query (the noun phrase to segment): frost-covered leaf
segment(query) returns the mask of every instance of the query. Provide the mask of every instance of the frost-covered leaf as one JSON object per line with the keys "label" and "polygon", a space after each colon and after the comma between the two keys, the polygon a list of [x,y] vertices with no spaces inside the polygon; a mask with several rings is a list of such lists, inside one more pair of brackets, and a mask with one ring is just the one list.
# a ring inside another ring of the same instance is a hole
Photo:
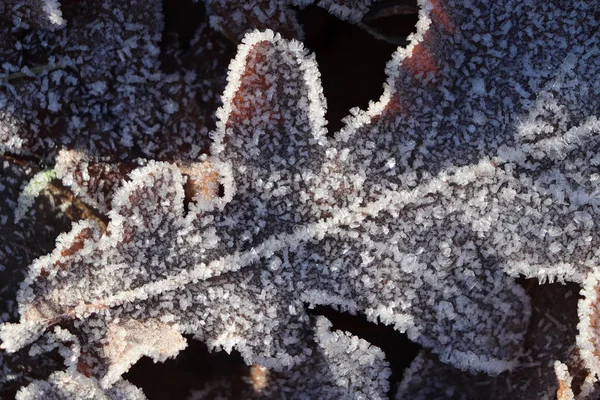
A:
{"label": "frost-covered leaf", "polygon": [[[148,273],[141,264],[136,266],[130,262],[137,250],[159,250],[153,239],[149,241],[153,234],[166,235],[173,231],[172,223],[177,223],[183,207],[183,178],[179,175],[173,177],[156,173],[152,176],[142,176],[147,180],[138,187],[132,187],[113,202],[113,211],[116,215],[98,246],[93,246],[102,236],[94,221],[84,221],[76,224],[70,233],[59,237],[57,249],[50,255],[40,258],[31,269],[28,286],[24,286],[20,294],[21,312],[25,325],[31,327],[29,337],[16,325],[7,325],[6,332],[21,344],[34,339],[43,330],[78,316],[86,316],[110,307],[103,301],[113,294],[120,293],[129,286],[137,284],[129,279],[140,281]],[[80,359],[74,360],[78,369],[89,374],[95,368],[94,361],[99,357],[114,365],[118,372],[114,380],[145,352],[159,360],[172,355],[185,346],[183,339],[169,342],[163,350],[153,338],[154,333],[160,332],[163,337],[169,335],[169,329],[162,323],[152,318],[144,321],[129,321],[125,318],[120,318],[104,329],[89,328],[87,341],[111,337],[111,342],[104,341],[100,349],[88,348],[85,342],[76,346],[82,346]],[[107,256],[103,264],[113,270],[109,273],[104,269],[96,270],[92,265]],[[149,348],[140,347],[140,336],[146,331]],[[159,191],[150,197],[145,189],[153,188]],[[65,289],[64,283],[75,278],[74,285]],[[161,210],[165,212],[165,222],[155,214]],[[4,341],[4,347],[10,349],[10,342]],[[168,249],[170,241],[165,240],[163,244]],[[124,282],[119,277],[129,276]],[[173,338],[181,337],[177,332]],[[23,299],[29,299],[26,305]],[[166,268],[163,260],[161,266]],[[145,172],[137,171],[138,175]]]}
{"label": "frost-covered leaf", "polygon": [[[598,262],[596,171],[600,55],[596,1],[564,4],[495,2],[423,2],[418,30],[407,49],[399,49],[388,66],[389,79],[381,99],[365,112],[355,111],[334,141],[326,137],[324,101],[315,63],[298,42],[284,40],[270,32],[248,34],[231,66],[209,161],[218,174],[224,197],[199,197],[185,207],[184,178],[176,165],[153,162],[132,172],[130,180],[115,194],[105,235],[90,222],[81,222],[59,240],[55,252],[34,262],[20,295],[21,324],[2,326],[3,347],[13,350],[37,338],[69,330],[74,355],[68,364],[98,378],[107,388],[144,352],[159,360],[173,355],[184,345],[180,335],[189,332],[212,347],[238,350],[248,364],[259,364],[283,373],[310,360],[310,321],[303,306],[322,304],[364,315],[370,320],[390,324],[433,352],[441,361],[462,369],[497,374],[519,365],[531,315],[528,296],[512,279],[517,275],[579,282]],[[140,341],[141,352],[125,351],[126,358],[112,358],[107,336],[131,319],[142,325],[139,332],[169,332],[172,346],[125,331],[122,339]]]}
{"label": "frost-covered leaf", "polygon": [[75,150],[63,150],[58,153],[54,170],[57,178],[61,180],[63,184],[71,188],[75,195],[90,205],[105,213],[109,208],[110,202],[121,182],[137,165],[130,162],[116,162],[109,159],[105,161],[101,159],[94,159],[84,152]]}
{"label": "frost-covered leaf", "polygon": [[332,14],[343,20],[347,20],[351,22],[359,22],[369,10],[370,6],[378,0],[319,0],[318,5],[328,10]]}
{"label": "frost-covered leaf", "polygon": [[[19,285],[27,274],[28,265],[37,257],[52,250],[56,236],[63,230],[68,229],[70,222],[63,211],[68,211],[69,203],[46,192],[37,197],[30,211],[19,221],[14,221],[18,200],[27,183],[38,171],[37,167],[13,159],[0,156],[0,322],[12,322],[18,319],[16,295]],[[41,379],[63,364],[56,354],[47,353],[34,356],[28,355],[26,349],[10,355],[0,349],[0,398],[11,398],[19,386],[33,379]]]}
{"label": "frost-covered leaf", "polygon": [[242,393],[235,393],[232,387],[225,382],[209,382],[207,388],[193,393],[189,400],[241,397],[245,399],[272,399],[276,398],[297,399],[386,399],[389,388],[389,377],[391,373],[382,351],[363,340],[344,332],[337,330],[331,331],[332,324],[324,317],[316,318],[315,334],[316,346],[309,346],[314,353],[309,360],[284,372],[273,372],[263,367],[255,367],[247,389]]}
{"label": "frost-covered leaf", "polygon": [[586,278],[583,284],[583,289],[581,293],[584,297],[579,302],[579,306],[578,310],[579,318],[577,341],[578,351],[581,357],[582,363],[581,369],[586,372],[585,379],[593,382],[598,380],[600,376],[600,361],[599,352],[600,332],[598,319],[600,315],[599,293],[599,281],[597,271],[591,271]]}
{"label": "frost-covered leaf", "polygon": [[[312,341],[305,327],[309,322],[299,293],[306,292],[318,283],[317,268],[293,268],[286,255],[295,256],[285,248],[308,234],[300,231],[294,234],[298,219],[316,209],[302,205],[314,194],[301,186],[300,181],[311,182],[324,154],[324,118],[320,88],[315,84],[318,74],[314,61],[306,58],[299,44],[289,44],[269,33],[250,37],[231,68],[232,86],[225,96],[230,103],[221,112],[224,118],[213,154],[219,154],[226,198],[212,201],[198,196],[186,219],[183,214],[184,180],[177,167],[155,162],[132,173],[132,180],[114,197],[106,234],[102,235],[92,222],[79,222],[70,233],[61,237],[54,253],[36,261],[20,296],[22,325],[3,325],[3,347],[14,350],[56,325],[72,326],[79,343],[81,358],[72,361],[77,368],[100,377],[107,387],[134,361],[132,357],[109,359],[106,339],[114,324],[129,318],[151,324],[161,321],[175,331],[193,333],[213,347],[238,348],[247,361],[281,369],[307,360],[306,344]],[[263,128],[253,137],[260,142],[261,158],[244,152],[245,142],[250,139],[244,129],[244,114],[258,116]],[[270,98],[270,102],[254,104],[248,92],[253,89],[258,84]],[[264,231],[255,231],[254,222],[247,219],[249,206],[264,214],[258,222]],[[263,188],[265,205],[251,198],[255,185]],[[295,193],[282,184],[284,179],[301,190]],[[283,150],[291,157],[304,154],[290,166]],[[173,354],[169,350],[158,354],[157,360]],[[274,73],[282,74],[286,80],[270,78]],[[272,257],[274,251],[285,251],[280,257]],[[287,194],[293,194],[293,201],[284,200]],[[265,266],[260,258],[272,259]],[[270,177],[270,171],[278,171],[278,176]],[[263,120],[265,110],[272,115]],[[280,107],[283,97],[289,102]],[[301,275],[309,274],[302,283]]]}
{"label": "frost-covered leaf", "polygon": [[49,377],[47,381],[36,381],[21,390],[17,393],[16,400],[145,400],[146,398],[141,390],[137,388],[130,383],[122,380],[116,383],[112,388],[105,390],[99,387],[98,383],[94,380],[77,373],[56,372]]}
{"label": "frost-covered leaf", "polygon": [[39,27],[52,30],[63,27],[65,23],[63,18],[59,0],[4,0],[0,6],[0,19],[7,20],[11,20],[15,27],[24,28],[35,27]]}
{"label": "frost-covered leaf", "polygon": [[483,398],[506,399],[552,399],[558,391],[577,393],[577,399],[591,399],[598,394],[598,386],[594,386],[574,347],[577,333],[575,328],[577,320],[578,286],[574,285],[549,284],[551,285],[531,285],[528,292],[532,298],[532,315],[525,343],[524,352],[514,370],[492,377],[482,374],[467,374],[449,365],[443,364],[434,356],[425,351],[419,354],[409,369],[405,371],[403,379],[398,388],[397,399],[479,399]]}
{"label": "frost-covered leaf", "polygon": [[[476,247],[484,257],[500,263],[512,275],[523,274],[530,277],[569,279],[581,282],[587,270],[595,265],[594,224],[591,219],[596,199],[595,151],[599,126],[596,116],[598,105],[594,77],[600,65],[600,59],[594,50],[598,43],[593,16],[599,6],[595,3],[579,3],[575,6],[540,4],[511,6],[504,2],[496,2],[489,9],[484,1],[466,4],[450,2],[423,3],[417,34],[408,48],[399,50],[388,67],[390,77],[384,97],[366,113],[358,112],[339,137],[368,176],[377,175],[373,189],[389,187],[410,188],[426,197],[415,214],[422,225],[441,225],[447,216],[474,232]],[[550,11],[555,15],[572,15],[572,20],[536,27],[537,21],[545,21]],[[545,50],[545,43],[571,43],[551,52]],[[366,148],[379,153],[367,158],[358,150]],[[457,231],[452,230],[447,237],[453,237]]]}
{"label": "frost-covered leaf", "polygon": [[[449,2],[423,3],[418,29],[409,48],[399,50],[388,67],[390,78],[381,102],[347,120],[348,127],[338,135],[338,152],[347,151],[354,169],[367,177],[361,193],[363,203],[382,205],[373,223],[362,222],[362,243],[367,234],[375,239],[372,252],[394,251],[398,256],[388,258],[391,269],[401,278],[381,280],[403,288],[403,293],[396,296],[394,290],[368,282],[375,296],[389,297],[388,311],[383,300],[372,315],[388,322],[406,308],[408,314],[426,319],[413,323],[418,327],[428,326],[429,334],[418,333],[420,343],[438,350],[444,361],[465,367],[498,371],[506,367],[472,355],[491,351],[498,360],[515,353],[528,317],[525,297],[501,271],[546,279],[567,279],[581,282],[587,270],[597,265],[596,191],[595,158],[598,145],[598,86],[596,80],[600,59],[594,49],[598,46],[596,3],[510,5],[505,2],[480,2]],[[550,14],[565,16],[560,24],[537,25]],[[571,43],[552,52],[546,51],[548,43]],[[474,343],[484,344],[480,351],[473,351]],[[362,268],[368,274],[382,269]],[[502,326],[507,332],[495,331]]]}
{"label": "frost-covered leaf", "polygon": [[[204,125],[206,111],[200,109],[192,83],[197,78],[193,75],[165,74],[159,68],[159,44],[162,27],[161,5],[159,1],[103,1],[66,2],[61,9],[67,24],[60,29],[50,30],[38,28],[24,29],[9,19],[0,19],[0,30],[4,40],[0,42],[0,54],[3,60],[0,82],[0,153],[35,155],[50,162],[57,150],[65,148],[83,150],[94,156],[108,156],[118,159],[142,156],[166,159],[188,159],[197,157],[207,144],[207,131]],[[39,0],[26,2],[33,4],[52,3]]]}
{"label": "frost-covered leaf", "polygon": [[310,4],[313,0],[255,0],[249,1],[227,0],[206,0],[207,8],[210,15],[210,22],[212,27],[222,32],[235,42],[241,40],[247,32],[257,29],[261,30],[272,29],[289,38],[301,39],[303,35],[302,28],[299,23],[292,5],[304,6]]}
{"label": "frost-covered leaf", "polygon": [[305,7],[314,3],[325,9],[338,18],[352,22],[358,22],[369,11],[370,6],[378,0],[253,0],[249,1],[241,0],[206,0],[211,26],[220,31],[235,42],[241,40],[245,34],[254,30],[261,30],[270,29],[289,39],[303,39],[304,33],[296,15],[296,9]]}
{"label": "frost-covered leaf", "polygon": [[[83,152],[72,150],[63,150],[58,153],[56,165],[53,171],[63,184],[71,189],[77,197],[81,199],[87,204],[102,212],[110,210],[113,197],[127,175],[138,166],[144,165],[147,161],[139,159],[135,162],[122,161],[118,162],[112,160],[89,156]],[[184,187],[187,201],[196,198],[210,198],[216,196],[218,191],[217,174],[207,162],[186,162],[181,161],[177,164],[187,180]]]}
{"label": "frost-covered leaf", "polygon": [[283,393],[290,398],[349,399],[386,399],[389,388],[389,377],[391,373],[382,351],[359,338],[338,330],[330,331],[332,324],[322,316],[316,319],[316,341],[315,354],[309,361],[290,370],[275,375],[272,380],[268,379],[261,395],[265,398],[272,398],[281,397]]}

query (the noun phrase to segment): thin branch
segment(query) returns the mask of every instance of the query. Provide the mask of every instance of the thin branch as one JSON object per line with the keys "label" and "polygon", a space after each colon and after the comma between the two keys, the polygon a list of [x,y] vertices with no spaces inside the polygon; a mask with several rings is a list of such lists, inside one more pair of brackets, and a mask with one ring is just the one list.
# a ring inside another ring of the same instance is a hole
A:
{"label": "thin branch", "polygon": [[406,46],[408,43],[407,36],[399,35],[392,35],[381,32],[362,22],[359,22],[355,24],[376,39],[391,44],[398,46]]}
{"label": "thin branch", "polygon": [[0,80],[6,80],[8,81],[21,79],[30,77],[37,74],[48,71],[48,72],[64,68],[62,64],[58,63],[56,64],[48,64],[35,67],[29,69],[28,72],[23,72],[21,71],[10,74],[0,75]]}

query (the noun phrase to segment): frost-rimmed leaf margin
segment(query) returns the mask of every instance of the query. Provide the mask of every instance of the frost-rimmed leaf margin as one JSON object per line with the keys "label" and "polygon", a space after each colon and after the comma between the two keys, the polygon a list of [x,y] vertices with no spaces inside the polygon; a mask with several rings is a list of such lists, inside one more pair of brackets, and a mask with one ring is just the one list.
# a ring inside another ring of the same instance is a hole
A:
{"label": "frost-rimmed leaf margin", "polygon": [[356,134],[359,129],[367,125],[374,118],[382,114],[392,99],[397,93],[396,84],[396,80],[399,75],[399,71],[403,66],[406,60],[411,57],[416,47],[420,45],[432,22],[431,18],[431,14],[433,7],[431,0],[417,0],[419,8],[418,20],[416,26],[416,31],[408,36],[408,45],[405,47],[399,46],[387,63],[385,69],[386,81],[383,85],[383,93],[377,101],[371,101],[368,106],[367,110],[362,110],[358,108],[354,108],[350,110],[350,115],[342,120],[345,124],[343,128],[335,134],[336,141],[346,142],[352,136]]}
{"label": "frost-rimmed leaf margin", "polygon": [[[440,3],[429,0],[417,0],[419,11],[416,31],[408,36],[408,43],[407,47],[399,46],[386,65],[385,71],[387,78],[383,86],[383,93],[377,101],[371,101],[365,111],[357,107],[350,110],[350,115],[343,119],[344,125],[341,130],[334,134],[335,141],[342,144],[351,141],[354,136],[361,134],[360,130],[366,127],[388,110],[398,106],[396,102],[400,95],[398,81],[403,69],[414,69],[410,64],[414,57],[429,57],[428,50],[423,48],[427,33],[434,22],[435,15],[434,8],[440,9]],[[423,335],[417,331],[410,315],[402,315],[402,323],[395,322],[395,329],[406,333],[410,339],[432,349],[442,362],[451,364],[463,370],[468,370],[484,372],[491,375],[497,375],[505,371],[514,369],[518,364],[518,355],[510,360],[501,360],[494,358],[461,351],[450,348],[443,350],[439,350],[439,343]],[[436,193],[440,184],[452,182],[459,173],[473,174],[484,173],[494,163],[489,159],[483,159],[477,164],[451,168],[435,177],[428,182],[419,184],[414,190],[407,189],[400,195],[392,196],[392,202],[411,204],[410,197]],[[528,299],[525,290],[518,285],[510,286],[510,291],[518,297]],[[531,313],[530,303],[526,302],[522,306],[523,319],[528,320]],[[376,322],[379,317],[375,315],[368,318]],[[443,25],[448,24],[444,19],[436,23]],[[432,189],[419,190],[420,187],[429,187]],[[450,30],[455,29],[449,24],[446,29]],[[376,314],[377,310],[370,310]],[[520,334],[524,336],[525,330]],[[505,271],[509,268],[504,266]],[[455,182],[460,185],[459,181]]]}
{"label": "frost-rimmed leaf margin", "polygon": [[577,327],[578,331],[577,340],[577,345],[584,364],[596,379],[600,376],[600,358],[599,354],[600,344],[600,327],[599,323],[600,315],[600,273],[597,271],[590,271],[584,281],[582,287],[581,293],[584,297],[579,300],[578,308],[579,320]]}
{"label": "frost-rimmed leaf margin", "polygon": [[[227,123],[233,111],[232,104],[235,96],[242,83],[242,77],[245,72],[247,58],[254,47],[262,42],[267,42],[278,50],[283,49],[288,50],[295,54],[296,60],[301,69],[305,84],[309,90],[308,95],[313,137],[319,145],[326,146],[327,122],[325,118],[326,102],[320,81],[320,74],[314,54],[310,54],[304,47],[302,43],[295,40],[286,40],[271,30],[247,32],[238,48],[236,56],[230,63],[227,78],[228,83],[222,96],[222,105],[216,112],[217,121],[216,130],[210,134],[213,141],[211,148],[209,160],[220,173],[220,182],[224,187],[224,197],[215,200],[214,206],[221,210],[232,198],[236,190],[232,175],[232,165],[228,162],[223,162],[218,156],[224,152],[226,138],[228,134]],[[206,211],[210,211],[213,207],[202,207]]]}
{"label": "frost-rimmed leaf margin", "polygon": [[102,389],[94,378],[89,378],[77,372],[67,372],[59,371],[54,373],[45,381],[36,380],[29,385],[19,390],[16,396],[16,400],[62,400],[66,399],[95,400],[145,400],[146,398],[142,390],[125,380],[118,381],[114,386],[109,389]]}

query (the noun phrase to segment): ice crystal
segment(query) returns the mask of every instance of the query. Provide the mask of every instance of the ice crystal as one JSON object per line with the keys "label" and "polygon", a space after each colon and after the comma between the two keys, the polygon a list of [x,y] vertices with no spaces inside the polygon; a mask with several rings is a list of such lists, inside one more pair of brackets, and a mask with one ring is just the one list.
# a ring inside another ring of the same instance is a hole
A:
{"label": "ice crystal", "polygon": [[[447,377],[457,368],[483,374],[522,374],[529,358],[549,378],[556,359],[571,368],[559,337],[555,344],[543,342],[555,337],[529,322],[535,321],[526,292],[513,281],[518,274],[545,280],[584,282],[588,304],[581,307],[581,356],[593,374],[599,373],[595,358],[596,285],[594,271],[598,263],[598,112],[600,55],[596,1],[556,4],[552,2],[421,1],[420,21],[408,47],[399,49],[388,65],[383,97],[366,111],[354,110],[334,139],[326,136],[325,105],[316,64],[300,43],[269,31],[248,33],[231,64],[207,164],[190,166],[196,173],[186,173],[184,163],[151,161],[130,173],[128,182],[111,194],[110,221],[104,233],[93,221],[80,221],[58,239],[55,251],[34,261],[19,293],[20,323],[1,325],[2,348],[13,352],[31,343],[40,352],[39,341],[66,342],[70,375],[78,371],[108,391],[142,354],[159,361],[175,356],[186,344],[182,334],[191,334],[212,348],[237,349],[248,364],[257,364],[282,374],[316,363],[314,333],[305,306],[326,305],[348,312],[365,314],[370,321],[392,325],[432,352],[432,361],[422,358],[413,368],[434,373],[421,378],[435,378],[436,367],[443,368]],[[336,378],[324,397],[336,398],[339,389],[349,397],[374,396],[383,389],[378,378],[372,386],[357,378],[336,342],[360,349],[359,369],[381,364],[381,353],[355,338],[323,331],[317,322],[317,339],[324,347],[319,370],[329,369]],[[125,105],[128,118],[102,132],[123,134],[125,148],[133,134],[130,125],[151,117],[184,112],[169,101],[160,102],[160,113],[151,96]],[[12,135],[26,113],[18,107],[3,120],[2,131],[13,148],[35,138],[42,147],[45,135]],[[117,41],[140,57],[154,57],[152,31],[145,21],[142,48]],[[41,99],[50,113],[61,108],[64,101],[50,95]],[[535,355],[521,352],[537,331]],[[543,390],[524,379],[521,384],[537,395]],[[141,77],[145,88],[154,75],[145,70]],[[93,40],[82,23],[79,39]],[[559,379],[571,385],[559,363]],[[190,136],[181,142],[198,151]],[[194,188],[185,203],[188,182]],[[402,385],[412,390],[414,382],[407,380]],[[115,54],[130,56],[120,47]],[[218,182],[224,195],[216,196]],[[436,390],[436,384],[418,390]],[[114,36],[124,29],[118,24]]]}
{"label": "ice crystal", "polygon": [[0,19],[11,20],[14,26],[21,28],[39,27],[52,30],[63,27],[65,23],[60,6],[59,0],[5,0],[0,6]]}
{"label": "ice crystal", "polygon": [[354,22],[360,21],[364,15],[368,12],[371,5],[378,0],[320,0],[318,5],[325,8],[332,14],[342,19]]}
{"label": "ice crystal", "polygon": [[100,388],[94,380],[77,373],[55,372],[49,377],[47,381],[36,381],[21,390],[17,393],[16,400],[145,400],[146,398],[140,389],[137,388],[127,381],[119,381],[111,388],[107,390]]}
{"label": "ice crystal", "polygon": [[[162,25],[160,1],[126,1],[103,0],[98,2],[65,3],[61,9],[67,23],[55,29],[22,26],[20,17],[0,19],[0,54],[3,60],[0,76],[0,153],[34,155],[51,162],[59,149],[78,149],[97,156],[111,157],[115,160],[130,158],[132,154],[163,159],[193,159],[205,148],[207,143],[206,114],[195,100],[196,75],[164,74],[159,68],[159,44]],[[5,7],[21,10],[31,9],[31,14],[40,13],[56,1],[10,1]]]}
{"label": "ice crystal", "polygon": [[261,30],[270,29],[275,31],[287,38],[301,39],[305,36],[303,30],[297,19],[295,8],[302,8],[314,3],[326,9],[338,18],[352,22],[358,22],[367,12],[372,3],[378,0],[254,0],[250,1],[240,0],[206,0],[207,8],[210,15],[210,22],[213,27],[221,31],[235,41],[242,39],[245,33],[257,29]]}
{"label": "ice crystal", "polygon": [[600,345],[600,336],[598,320],[600,313],[600,299],[599,295],[600,291],[598,272],[596,270],[590,272],[583,284],[583,288],[582,293],[584,297],[579,304],[579,318],[577,342],[578,348],[585,367],[590,373],[590,378],[595,379],[600,378],[600,359],[598,349]]}
{"label": "ice crystal", "polygon": [[41,193],[55,176],[54,170],[48,170],[40,172],[33,176],[33,177],[21,192],[19,196],[18,203],[15,213],[15,221],[18,222],[23,218],[26,212],[30,209],[34,202],[36,197]]}
{"label": "ice crystal", "polygon": [[[30,210],[20,221],[16,221],[14,211],[18,209],[19,199],[28,182],[39,172],[38,168],[0,156],[0,322],[10,322],[18,320],[18,313],[16,295],[19,285],[27,274],[28,267],[35,258],[53,249],[56,236],[62,231],[69,228],[70,223],[65,216],[64,204],[61,199],[45,191],[38,195]],[[47,353],[33,356],[24,351],[10,354],[0,350],[0,397],[7,397],[4,388],[16,387],[28,382],[28,379],[42,377],[61,366],[62,362],[54,356]]]}
{"label": "ice crystal", "polygon": [[315,346],[309,346],[314,353],[307,362],[282,372],[273,372],[260,367],[261,376],[259,382],[254,378],[253,385],[248,387],[242,394],[238,393],[234,394],[230,383],[219,381],[208,382],[207,387],[192,394],[189,400],[198,400],[212,398],[235,398],[236,395],[245,399],[272,399],[284,396],[289,399],[386,399],[389,388],[390,371],[382,351],[372,346],[367,342],[349,334],[338,330],[331,331],[332,324],[325,317],[318,317],[315,322]]}
{"label": "ice crystal", "polygon": [[525,339],[523,354],[519,357],[517,365],[514,369],[492,377],[482,374],[465,374],[453,367],[442,363],[427,351],[421,352],[406,371],[397,393],[397,400],[405,399],[409,400],[455,398],[472,399],[490,398],[499,399],[539,399],[552,398],[561,387],[578,393],[578,399],[593,399],[592,393],[597,396],[599,387],[594,386],[588,371],[575,348],[578,298],[577,294],[578,286],[573,284],[565,285],[555,284],[548,285],[532,285],[528,291],[531,296],[533,310],[528,332]]}

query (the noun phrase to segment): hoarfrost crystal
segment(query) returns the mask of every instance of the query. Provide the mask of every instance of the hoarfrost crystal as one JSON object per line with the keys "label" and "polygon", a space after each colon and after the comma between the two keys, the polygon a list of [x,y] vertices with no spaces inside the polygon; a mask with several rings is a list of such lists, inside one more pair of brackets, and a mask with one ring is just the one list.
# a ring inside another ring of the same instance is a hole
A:
{"label": "hoarfrost crystal", "polygon": [[[598,209],[599,92],[599,4],[592,1],[560,4],[535,2],[421,1],[420,20],[410,45],[397,51],[387,67],[388,79],[383,96],[366,111],[354,110],[334,139],[326,136],[325,104],[316,63],[297,40],[288,41],[270,31],[248,33],[231,64],[207,166],[194,180],[211,184],[194,192],[190,204],[183,202],[190,178],[175,156],[168,162],[151,161],[130,173],[128,182],[113,192],[106,233],[90,220],[74,224],[72,231],[59,237],[55,251],[34,261],[19,295],[21,323],[1,325],[2,346],[12,352],[43,337],[64,338],[67,330],[72,354],[67,363],[71,374],[77,371],[106,391],[122,380],[121,375],[143,354],[160,361],[177,354],[186,344],[183,334],[190,334],[214,348],[237,349],[247,362],[284,373],[315,362],[315,331],[326,356],[318,359],[339,377],[325,384],[348,389],[356,377],[348,371],[338,341],[360,348],[367,369],[383,371],[380,351],[352,338],[323,330],[324,320],[312,322],[303,306],[328,305],[343,311],[365,314],[370,321],[392,325],[432,352],[445,367],[495,375],[523,367],[523,348],[533,316],[526,291],[514,282],[515,276],[584,283],[590,304],[580,310],[583,333],[578,340],[590,372],[598,374],[597,361],[590,356],[597,342],[589,337],[598,311],[592,293],[599,259]],[[13,137],[12,118],[5,118],[0,134]],[[168,119],[186,109],[168,105]],[[223,197],[216,196],[216,182],[223,187]],[[375,381],[372,393],[380,393],[383,386]],[[100,205],[108,199],[90,194]],[[50,100],[48,111],[62,105]],[[422,357],[419,365],[435,367]],[[155,41],[145,34],[150,49]],[[361,397],[358,388],[349,397]]]}

